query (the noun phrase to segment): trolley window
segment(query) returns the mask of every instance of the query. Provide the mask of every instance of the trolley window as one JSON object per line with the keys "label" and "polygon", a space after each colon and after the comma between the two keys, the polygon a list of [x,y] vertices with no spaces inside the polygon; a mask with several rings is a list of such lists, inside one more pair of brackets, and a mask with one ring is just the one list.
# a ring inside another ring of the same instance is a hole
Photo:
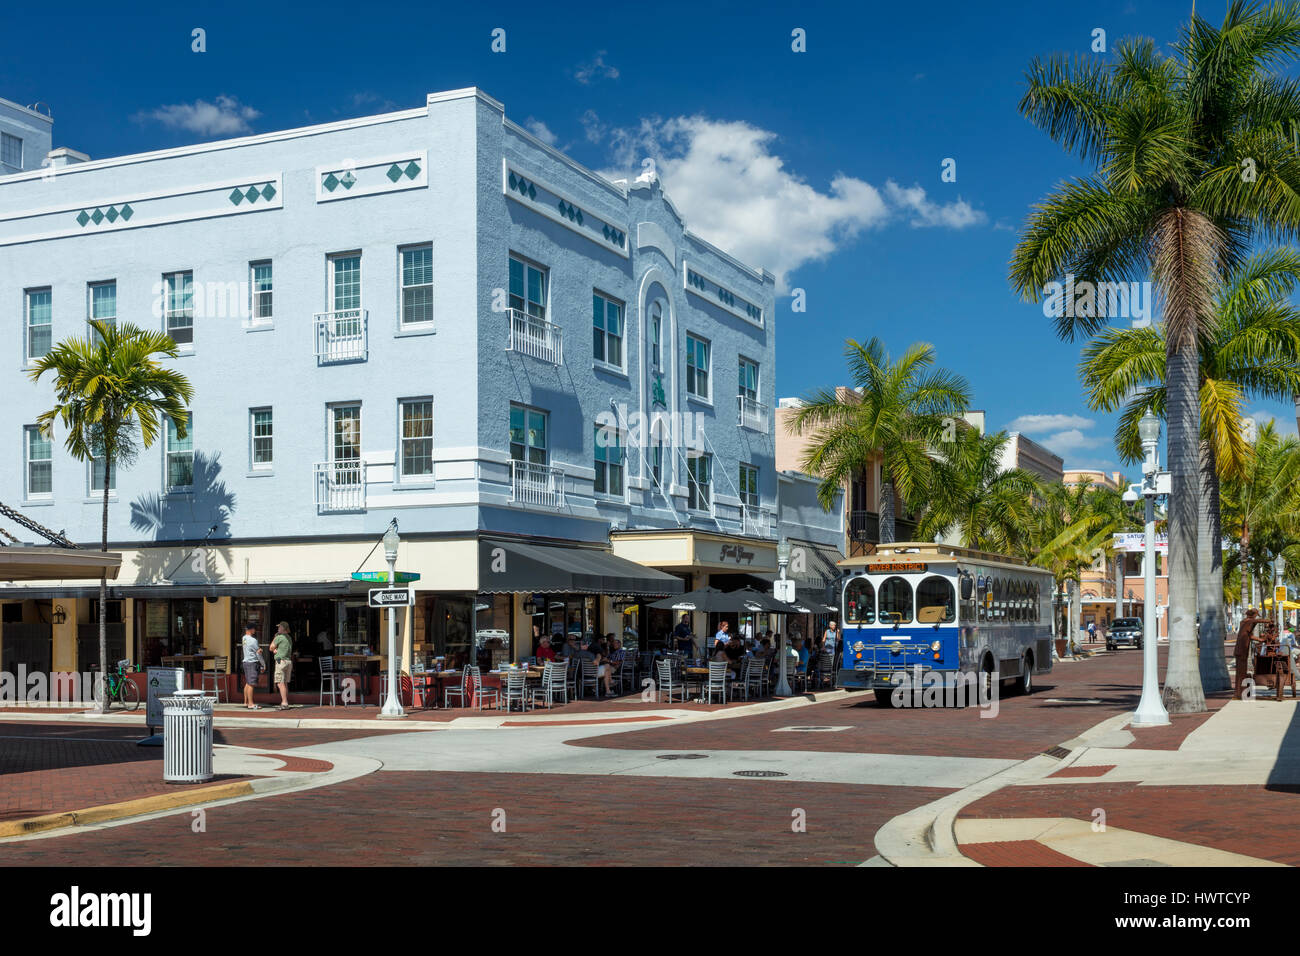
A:
{"label": "trolley window", "polygon": [[898,624],[911,623],[913,619],[912,588],[910,583],[902,577],[894,576],[886,579],[880,586],[879,595],[879,619],[881,624]]}
{"label": "trolley window", "polygon": [[874,588],[867,578],[858,578],[849,582],[845,591],[845,622],[853,624],[875,624],[876,613]]}
{"label": "trolley window", "polygon": [[941,576],[933,575],[922,580],[917,587],[916,595],[917,613],[917,621],[922,624],[951,623],[956,620],[955,591],[951,581]]}

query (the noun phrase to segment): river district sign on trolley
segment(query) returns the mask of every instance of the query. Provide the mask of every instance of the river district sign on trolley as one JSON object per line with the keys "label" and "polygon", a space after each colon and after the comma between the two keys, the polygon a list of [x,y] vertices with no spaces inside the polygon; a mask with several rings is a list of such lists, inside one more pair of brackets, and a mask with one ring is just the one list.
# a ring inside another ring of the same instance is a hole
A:
{"label": "river district sign on trolley", "polygon": [[978,685],[982,699],[992,692],[994,682],[1014,678],[1018,691],[1032,693],[1035,677],[1052,669],[1052,575],[1009,556],[934,543],[903,542],[880,546],[874,553],[838,562],[847,575],[841,581],[840,606],[843,624],[843,653],[837,686],[873,690],[881,703],[891,703],[894,688],[920,675],[941,680],[946,687],[965,679]]}

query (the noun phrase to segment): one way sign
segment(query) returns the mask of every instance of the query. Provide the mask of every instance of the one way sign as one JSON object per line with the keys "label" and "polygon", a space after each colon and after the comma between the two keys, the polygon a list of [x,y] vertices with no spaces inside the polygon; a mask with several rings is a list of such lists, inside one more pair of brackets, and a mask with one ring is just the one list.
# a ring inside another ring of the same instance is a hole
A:
{"label": "one way sign", "polygon": [[369,606],[373,608],[379,608],[403,606],[409,606],[414,604],[414,595],[412,589],[405,587],[369,589]]}

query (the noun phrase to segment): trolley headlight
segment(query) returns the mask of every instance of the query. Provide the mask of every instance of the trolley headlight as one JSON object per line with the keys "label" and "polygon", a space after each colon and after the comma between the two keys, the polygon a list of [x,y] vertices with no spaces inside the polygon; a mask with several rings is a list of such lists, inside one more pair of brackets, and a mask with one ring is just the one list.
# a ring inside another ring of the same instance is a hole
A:
{"label": "trolley headlight", "polygon": [[936,640],[931,643],[930,647],[931,651],[938,652],[941,648],[941,641]]}

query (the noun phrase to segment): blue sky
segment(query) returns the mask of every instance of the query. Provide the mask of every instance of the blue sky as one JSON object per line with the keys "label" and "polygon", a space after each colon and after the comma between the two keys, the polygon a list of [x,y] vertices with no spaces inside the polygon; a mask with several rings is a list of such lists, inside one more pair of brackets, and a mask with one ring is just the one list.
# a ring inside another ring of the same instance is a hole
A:
{"label": "blue sky", "polygon": [[[792,314],[789,297],[777,299],[778,394],[791,395],[844,380],[843,341],[879,335],[895,353],[918,339],[935,344],[940,363],[967,377],[992,429],[1014,426],[1062,453],[1068,466],[1119,468],[1110,438],[1114,420],[1086,409],[1076,371],[1080,344],[1057,341],[1041,307],[1019,302],[1007,286],[1007,261],[1029,206],[1080,167],[1015,111],[1030,58],[1056,52],[1089,54],[1095,28],[1105,29],[1108,45],[1131,33],[1172,41],[1192,2],[1004,2],[993,6],[940,0],[923,4],[686,4],[553,6],[482,2],[454,5],[315,4],[278,10],[273,4],[196,4],[136,9],[70,4],[8,8],[0,48],[0,96],[22,103],[47,102],[55,115],[55,143],[102,157],[422,105],[426,92],[477,85],[505,103],[507,114],[595,170],[636,174],[643,156],[654,156],[664,184],[692,229],[783,277],[783,289],[804,289],[808,311]],[[1253,402],[1250,409],[1295,430],[1290,407]],[[191,29],[205,29],[207,53],[191,52]],[[1217,21],[1225,4],[1201,0],[1199,12]],[[490,51],[493,29],[506,30],[506,53]],[[956,159],[956,182],[941,182],[942,161]],[[807,52],[791,51],[793,29],[805,29]]]}

